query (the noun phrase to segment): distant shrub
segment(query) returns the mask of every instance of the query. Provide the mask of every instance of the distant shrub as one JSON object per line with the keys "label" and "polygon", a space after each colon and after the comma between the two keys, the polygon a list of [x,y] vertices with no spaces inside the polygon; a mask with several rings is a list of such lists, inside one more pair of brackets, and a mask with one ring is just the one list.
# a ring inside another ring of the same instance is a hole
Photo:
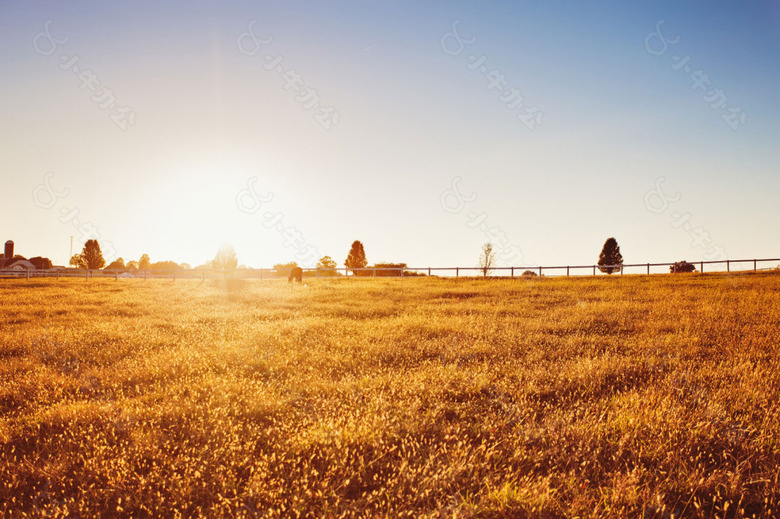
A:
{"label": "distant shrub", "polygon": [[696,271],[695,265],[684,260],[679,262],[674,263],[674,265],[670,266],[670,273],[691,273]]}
{"label": "distant shrub", "polygon": [[[401,270],[407,268],[407,263],[377,263],[370,268],[376,268],[376,277],[399,277],[401,274]],[[369,271],[370,272],[364,272],[361,274],[370,276],[374,273]],[[404,273],[404,275],[413,275],[410,273]]]}
{"label": "distant shrub", "polygon": [[175,271],[180,269],[179,265],[172,261],[161,261],[150,264],[149,270],[157,272],[168,271]]}
{"label": "distant shrub", "polygon": [[123,258],[121,258],[121,257],[109,264],[109,265],[103,268],[106,270],[125,270],[125,264]]}
{"label": "distant shrub", "polygon": [[527,270],[522,273],[523,278],[524,277],[535,277],[539,275],[535,272],[530,270]]}

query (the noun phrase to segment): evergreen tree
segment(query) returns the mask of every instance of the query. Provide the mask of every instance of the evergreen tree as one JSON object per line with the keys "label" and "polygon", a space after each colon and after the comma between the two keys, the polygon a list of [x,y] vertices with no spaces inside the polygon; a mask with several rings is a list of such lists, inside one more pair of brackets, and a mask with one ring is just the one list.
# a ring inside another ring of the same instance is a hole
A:
{"label": "evergreen tree", "polygon": [[355,240],[352,245],[347,258],[344,264],[348,269],[359,269],[367,267],[367,260],[362,242]]}
{"label": "evergreen tree", "polygon": [[619,272],[622,268],[623,260],[618,243],[614,237],[610,237],[605,242],[598,259],[599,270],[610,275],[614,272]]}

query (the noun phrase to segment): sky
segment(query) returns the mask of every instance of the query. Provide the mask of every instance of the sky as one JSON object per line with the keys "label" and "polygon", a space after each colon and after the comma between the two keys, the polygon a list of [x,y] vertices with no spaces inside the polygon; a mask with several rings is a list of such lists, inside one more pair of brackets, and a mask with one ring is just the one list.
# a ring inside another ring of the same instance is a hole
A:
{"label": "sky", "polygon": [[779,257],[778,232],[780,84],[780,1],[723,2],[711,1],[580,2],[576,1],[216,2],[0,2],[0,9],[0,164],[3,182],[0,203],[0,241],[14,240],[17,255],[48,257],[63,266],[88,238],[98,238],[107,256],[200,265],[212,259],[222,244],[232,244],[242,265],[259,268],[295,260],[308,267],[327,254],[342,266],[353,240],[362,240],[369,262],[403,262],[414,267],[476,266],[482,243],[493,242],[502,266],[594,264],[607,237],[616,237],[626,263]]}

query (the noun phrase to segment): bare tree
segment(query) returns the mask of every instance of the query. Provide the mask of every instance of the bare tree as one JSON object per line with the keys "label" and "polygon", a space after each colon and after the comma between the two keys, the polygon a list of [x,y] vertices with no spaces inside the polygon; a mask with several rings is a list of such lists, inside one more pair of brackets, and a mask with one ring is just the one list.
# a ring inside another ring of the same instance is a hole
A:
{"label": "bare tree", "polygon": [[483,276],[486,277],[494,267],[496,260],[496,254],[493,248],[492,243],[488,242],[482,245],[481,254],[479,260],[479,266],[483,272]]}

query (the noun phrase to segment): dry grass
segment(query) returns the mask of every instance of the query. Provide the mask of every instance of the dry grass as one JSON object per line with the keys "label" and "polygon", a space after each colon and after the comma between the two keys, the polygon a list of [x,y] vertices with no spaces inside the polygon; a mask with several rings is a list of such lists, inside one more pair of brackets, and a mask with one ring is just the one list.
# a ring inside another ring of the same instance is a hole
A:
{"label": "dry grass", "polygon": [[0,340],[0,512],[7,516],[217,516],[642,517],[772,517],[780,513],[780,377],[778,346],[780,335],[780,275],[761,274],[730,278],[718,275],[526,280],[308,280],[308,286],[290,288],[286,282],[104,281],[3,281]]}

